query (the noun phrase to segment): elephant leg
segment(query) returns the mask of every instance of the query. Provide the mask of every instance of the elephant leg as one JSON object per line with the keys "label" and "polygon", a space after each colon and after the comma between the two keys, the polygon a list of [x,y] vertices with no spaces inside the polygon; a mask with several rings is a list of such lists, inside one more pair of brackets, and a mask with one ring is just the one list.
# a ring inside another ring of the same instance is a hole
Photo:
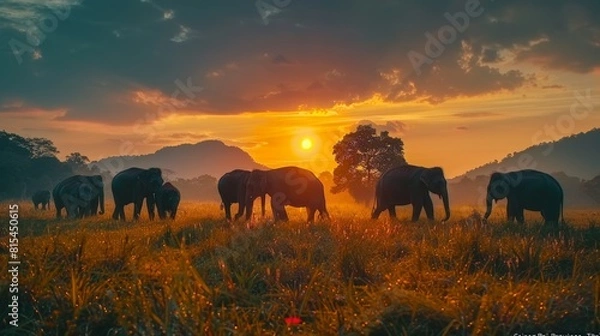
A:
{"label": "elephant leg", "polygon": [[421,202],[422,201],[419,201],[412,204],[413,206],[412,222],[417,222],[419,219],[421,211],[423,206]]}
{"label": "elephant leg", "polygon": [[282,205],[280,213],[281,215],[281,220],[286,222],[289,221],[289,218],[286,210],[284,206]]}
{"label": "elephant leg", "polygon": [[308,214],[308,223],[312,223],[314,222],[314,218],[316,210],[316,208],[307,208]]}
{"label": "elephant leg", "polygon": [[122,208],[123,207],[118,204],[115,204],[115,208],[112,216],[113,220],[118,220],[120,216],[120,213]]}
{"label": "elephant leg", "polygon": [[376,209],[372,212],[372,219],[378,219],[379,215],[386,209],[384,207],[380,207],[379,204]]}
{"label": "elephant leg", "polygon": [[429,220],[434,220],[433,204],[430,196],[428,192],[424,197],[423,201],[423,205],[426,215]]}
{"label": "elephant leg", "polygon": [[524,222],[524,209],[522,207],[517,209],[515,215],[516,219],[519,224],[523,224]]}
{"label": "elephant leg", "polygon": [[142,206],[143,201],[143,197],[142,199],[139,199],[135,200],[134,205],[134,210],[133,219],[134,221],[139,219],[140,214]]}
{"label": "elephant leg", "polygon": [[172,209],[170,216],[171,219],[174,220],[176,216],[177,211],[177,207],[176,207]]}
{"label": "elephant leg", "polygon": [[[225,212],[226,216],[226,219],[230,221],[232,219],[231,216],[231,203],[224,203]],[[235,216],[236,221],[241,215],[240,216],[241,206],[241,202],[238,211]]]}
{"label": "elephant leg", "polygon": [[543,210],[542,211],[542,216],[545,220],[545,224],[559,224],[560,210],[559,206],[554,206],[556,207],[549,207]]}
{"label": "elephant leg", "polygon": [[155,208],[155,203],[156,205],[155,197],[152,195],[150,195],[146,197],[146,203],[149,216],[150,220],[154,220],[155,216],[154,210]]}
{"label": "elephant leg", "polygon": [[283,204],[275,198],[271,198],[271,206],[273,213],[274,217],[274,221],[280,221],[278,220],[284,221],[288,221],[288,217],[287,213]]}
{"label": "elephant leg", "polygon": [[390,218],[391,219],[395,219],[397,218],[396,209],[395,205],[392,205],[387,208]]}
{"label": "elephant leg", "polygon": [[79,217],[79,210],[77,205],[73,204],[72,205],[66,206],[68,218],[73,219],[75,219]]}

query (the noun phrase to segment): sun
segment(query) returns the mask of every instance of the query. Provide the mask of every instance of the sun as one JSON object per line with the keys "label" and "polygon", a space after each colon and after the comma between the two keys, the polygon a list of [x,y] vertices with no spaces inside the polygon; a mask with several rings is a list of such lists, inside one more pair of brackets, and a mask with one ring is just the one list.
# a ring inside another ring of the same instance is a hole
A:
{"label": "sun", "polygon": [[311,139],[309,138],[304,138],[301,142],[301,148],[305,150],[308,150],[312,148],[313,147],[313,143]]}

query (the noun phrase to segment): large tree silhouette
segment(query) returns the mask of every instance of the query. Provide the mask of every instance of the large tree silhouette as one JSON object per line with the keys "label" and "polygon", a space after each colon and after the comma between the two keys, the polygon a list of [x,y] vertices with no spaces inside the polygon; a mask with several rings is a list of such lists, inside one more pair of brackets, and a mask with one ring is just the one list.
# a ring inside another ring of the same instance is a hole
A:
{"label": "large tree silhouette", "polygon": [[372,200],[374,193],[374,187],[381,174],[393,166],[406,164],[403,151],[403,143],[401,139],[389,136],[389,132],[383,130],[378,136],[375,128],[370,125],[359,125],[355,131],[345,135],[342,140],[335,144],[333,148],[333,153],[338,166],[334,169],[333,178],[334,185],[330,192],[337,193],[347,190],[356,201],[367,204]]}

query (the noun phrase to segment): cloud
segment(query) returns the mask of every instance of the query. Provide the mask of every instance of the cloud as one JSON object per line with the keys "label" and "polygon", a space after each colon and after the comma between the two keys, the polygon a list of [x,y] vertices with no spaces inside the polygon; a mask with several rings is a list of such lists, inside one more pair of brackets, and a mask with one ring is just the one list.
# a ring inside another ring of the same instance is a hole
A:
{"label": "cloud", "polygon": [[273,64],[282,65],[288,65],[292,63],[284,56],[280,54],[279,54],[274,57],[273,56],[272,62]]}
{"label": "cloud", "polygon": [[59,17],[64,17],[64,13],[68,15],[72,10],[72,7],[80,5],[83,0],[55,0],[51,1],[37,0],[30,0],[26,1],[18,0],[3,0],[0,4],[0,29],[13,29],[19,32],[27,34],[39,34],[40,30],[40,26],[48,25],[51,20],[58,21]]}
{"label": "cloud", "polygon": [[147,144],[154,145],[159,145],[164,146],[177,144],[188,143],[196,143],[208,139],[210,135],[205,133],[181,132],[179,133],[161,134],[150,138]]}
{"label": "cloud", "polygon": [[466,131],[470,128],[466,126],[459,126],[455,128],[457,129],[456,130],[462,131]]}
{"label": "cloud", "polygon": [[186,41],[193,37],[194,33],[192,29],[183,25],[179,25],[179,31],[175,36],[171,38],[171,41],[178,43],[181,43]]}
{"label": "cloud", "polygon": [[542,89],[561,89],[565,87],[562,85],[555,84],[553,85],[548,85],[542,86]]}
{"label": "cloud", "polygon": [[489,112],[462,112],[460,113],[454,113],[452,116],[460,118],[484,118],[497,116],[501,115],[499,113]]}
{"label": "cloud", "polygon": [[0,78],[0,105],[17,99],[34,108],[66,111],[65,120],[83,120],[109,124],[130,124],[157,113],[155,104],[132,101],[131,92],[154,92],[168,98],[178,90],[181,99],[189,99],[174,82],[189,79],[206,89],[193,97],[188,113],[221,115],[271,111],[328,110],[335,106],[351,106],[377,98],[384,103],[416,102],[438,104],[457,98],[477,97],[517,90],[540,81],[532,65],[544,69],[583,74],[591,73],[600,67],[600,2],[583,0],[565,2],[534,0],[530,2],[511,0],[482,3],[485,10],[480,17],[471,18],[469,26],[430,64],[423,65],[418,76],[406,54],[412,50],[425,54],[426,32],[434,34],[448,22],[443,14],[464,10],[464,2],[376,1],[359,0],[293,1],[265,26],[255,4],[248,1],[187,3],[169,2],[168,10],[151,1],[134,1],[125,6],[116,0],[82,2],[78,0],[7,0],[0,3],[0,43],[6,46],[12,38],[27,44],[28,22],[38,23],[43,16],[62,6],[72,6],[68,18],[58,21],[59,29],[46,35],[46,42],[30,52],[25,52],[23,64],[19,65],[10,49],[0,53],[0,63],[8,65]]}
{"label": "cloud", "polygon": [[408,131],[409,127],[404,122],[398,121],[385,121],[384,123],[378,124],[372,121],[368,120],[361,120],[351,127],[353,132],[358,125],[370,125],[375,128],[378,132],[385,131],[389,132],[392,135],[404,135]]}

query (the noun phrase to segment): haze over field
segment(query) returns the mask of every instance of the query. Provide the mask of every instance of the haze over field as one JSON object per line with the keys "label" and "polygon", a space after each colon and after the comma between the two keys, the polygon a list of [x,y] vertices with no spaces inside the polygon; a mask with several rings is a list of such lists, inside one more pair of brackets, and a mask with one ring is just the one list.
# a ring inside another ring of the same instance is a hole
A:
{"label": "haze over field", "polygon": [[[448,178],[539,143],[554,140],[599,126],[600,3],[592,1],[547,2],[493,1],[410,2],[400,1],[303,1],[271,2],[233,1],[198,4],[186,1],[98,1],[62,0],[48,3],[8,1],[0,3],[0,65],[0,123],[5,130],[29,137],[51,138],[63,154],[81,151],[93,161],[112,156],[149,154],[165,147],[215,138],[244,149],[259,163],[270,167],[297,165],[317,171],[334,169],[331,146],[358,124],[371,124],[404,140],[407,161],[424,166],[443,165]],[[46,17],[44,30],[37,28]]]}

